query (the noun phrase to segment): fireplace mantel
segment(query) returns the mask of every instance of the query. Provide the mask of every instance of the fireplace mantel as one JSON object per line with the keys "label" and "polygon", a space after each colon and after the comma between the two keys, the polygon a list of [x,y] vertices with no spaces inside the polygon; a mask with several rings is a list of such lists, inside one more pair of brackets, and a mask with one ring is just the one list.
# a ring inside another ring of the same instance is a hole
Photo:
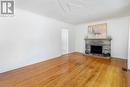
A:
{"label": "fireplace mantel", "polygon": [[110,38],[85,38],[85,40],[113,40]]}
{"label": "fireplace mantel", "polygon": [[[96,55],[94,54],[98,55],[110,57],[111,55],[111,40],[113,39],[109,38],[85,38],[85,49],[86,47],[85,52],[87,54]],[[94,53],[96,54],[91,53],[91,46],[102,46],[102,54],[98,54]]]}

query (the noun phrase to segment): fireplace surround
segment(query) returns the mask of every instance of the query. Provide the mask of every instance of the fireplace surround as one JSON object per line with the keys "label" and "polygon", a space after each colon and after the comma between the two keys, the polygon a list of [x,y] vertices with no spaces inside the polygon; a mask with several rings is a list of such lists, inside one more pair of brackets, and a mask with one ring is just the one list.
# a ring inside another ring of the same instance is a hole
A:
{"label": "fireplace surround", "polygon": [[99,39],[94,39],[86,38],[85,41],[85,52],[86,54],[97,55],[101,56],[110,57],[111,55],[111,40],[113,39],[109,38]]}

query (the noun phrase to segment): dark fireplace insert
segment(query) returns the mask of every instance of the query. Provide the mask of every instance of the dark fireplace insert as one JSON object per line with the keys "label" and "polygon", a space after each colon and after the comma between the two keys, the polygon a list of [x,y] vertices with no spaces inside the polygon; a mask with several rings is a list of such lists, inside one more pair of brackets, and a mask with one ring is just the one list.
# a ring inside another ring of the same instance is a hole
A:
{"label": "dark fireplace insert", "polygon": [[91,50],[89,51],[93,54],[102,54],[102,51],[103,47],[101,46],[91,45]]}

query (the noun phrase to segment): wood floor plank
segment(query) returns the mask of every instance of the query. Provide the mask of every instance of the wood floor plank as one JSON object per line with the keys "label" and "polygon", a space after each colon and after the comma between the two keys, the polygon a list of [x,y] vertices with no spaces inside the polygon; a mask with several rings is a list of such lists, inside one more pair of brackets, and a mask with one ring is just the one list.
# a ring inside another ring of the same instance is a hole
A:
{"label": "wood floor plank", "polygon": [[0,87],[130,87],[129,83],[130,81],[130,72],[128,72],[122,71],[122,67],[125,67],[126,69],[126,60],[118,59],[106,59],[98,58],[81,54],[82,53],[73,53],[66,55],[56,58],[39,63],[28,66],[18,69],[10,71],[5,73],[1,73],[0,76]]}

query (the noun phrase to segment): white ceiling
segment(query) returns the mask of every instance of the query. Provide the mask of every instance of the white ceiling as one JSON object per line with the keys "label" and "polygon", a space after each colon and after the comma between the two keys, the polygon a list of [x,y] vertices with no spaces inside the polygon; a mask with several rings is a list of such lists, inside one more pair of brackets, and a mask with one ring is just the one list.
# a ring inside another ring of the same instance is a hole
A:
{"label": "white ceiling", "polygon": [[60,20],[68,23],[75,24],[84,23],[94,21],[102,20],[115,17],[119,17],[126,16],[130,15],[130,0],[16,0],[16,8],[20,8],[26,10],[42,15],[54,18],[58,20]]}

